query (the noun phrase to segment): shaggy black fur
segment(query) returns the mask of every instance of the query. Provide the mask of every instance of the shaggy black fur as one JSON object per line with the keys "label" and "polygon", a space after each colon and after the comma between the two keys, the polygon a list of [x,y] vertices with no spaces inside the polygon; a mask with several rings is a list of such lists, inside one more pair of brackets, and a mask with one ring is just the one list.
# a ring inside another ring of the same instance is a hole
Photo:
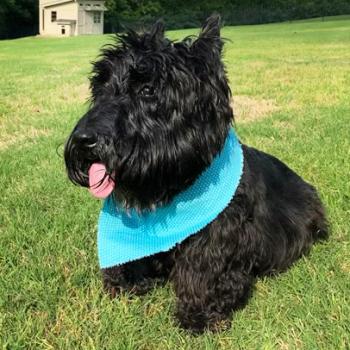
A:
{"label": "shaggy black fur", "polygon": [[[127,208],[136,208],[141,211],[151,209],[171,201],[174,196],[188,187],[208,166],[222,148],[233,119],[230,103],[231,95],[221,57],[223,42],[220,36],[219,16],[210,16],[196,39],[188,38],[178,43],[164,38],[164,26],[158,21],[149,33],[138,34],[132,31],[119,36],[117,43],[104,49],[100,60],[95,63],[91,80],[92,100],[91,108],[75,127],[65,146],[65,159],[69,177],[76,184],[88,186],[88,169],[93,162],[104,162],[110,174],[115,174],[116,186],[114,195]],[[327,225],[323,207],[314,188],[274,157],[244,145],[244,174],[234,198],[226,209],[209,225],[180,244],[173,250],[127,264],[102,270],[104,286],[113,296],[124,290],[141,294],[153,287],[155,282],[172,279],[177,297],[177,317],[181,326],[198,333],[207,328],[215,330],[220,322],[229,319],[232,311],[245,304],[249,296],[256,277],[283,271],[303,254],[307,253],[314,242],[327,237]]]}

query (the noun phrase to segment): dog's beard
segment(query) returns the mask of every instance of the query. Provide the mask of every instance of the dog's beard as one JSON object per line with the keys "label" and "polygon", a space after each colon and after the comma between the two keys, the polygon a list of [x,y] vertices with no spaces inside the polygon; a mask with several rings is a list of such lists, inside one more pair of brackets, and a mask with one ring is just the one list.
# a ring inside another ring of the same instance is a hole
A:
{"label": "dog's beard", "polygon": [[[184,135],[167,135],[167,137],[162,137],[158,135],[140,135],[139,139],[135,139],[131,149],[125,151],[126,156],[121,159],[115,170],[116,176],[116,184],[114,192],[115,197],[125,208],[137,208],[138,210],[149,209],[153,209],[170,201],[174,196],[182,191],[190,185],[194,180],[205,168],[208,164],[208,160],[194,155],[198,154],[194,146],[185,145],[183,140],[178,140]],[[178,144],[182,142],[183,146]]]}

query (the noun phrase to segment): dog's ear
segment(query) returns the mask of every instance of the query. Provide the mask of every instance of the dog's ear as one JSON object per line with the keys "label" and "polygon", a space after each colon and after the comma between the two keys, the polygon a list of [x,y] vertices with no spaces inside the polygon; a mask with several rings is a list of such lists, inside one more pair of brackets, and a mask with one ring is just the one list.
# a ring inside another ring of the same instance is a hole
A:
{"label": "dog's ear", "polygon": [[160,19],[153,25],[150,31],[150,35],[151,41],[156,42],[156,43],[161,41],[164,37],[165,27],[163,20]]}
{"label": "dog's ear", "polygon": [[215,40],[216,38],[220,38],[220,27],[221,19],[220,15],[216,14],[212,15],[206,19],[202,26],[201,32],[199,36],[201,38],[210,38]]}
{"label": "dog's ear", "polygon": [[201,31],[197,39],[193,43],[191,48],[194,54],[199,53],[197,54],[203,53],[207,55],[211,53],[215,56],[220,56],[223,46],[223,42],[220,36],[221,17],[217,14],[213,14],[208,18],[205,21],[202,26]]}

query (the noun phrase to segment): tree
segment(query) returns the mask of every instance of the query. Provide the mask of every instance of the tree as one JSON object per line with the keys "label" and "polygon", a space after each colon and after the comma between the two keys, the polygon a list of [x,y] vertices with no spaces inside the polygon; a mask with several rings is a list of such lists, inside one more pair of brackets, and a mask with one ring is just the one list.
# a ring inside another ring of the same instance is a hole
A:
{"label": "tree", "polygon": [[38,0],[1,0],[0,9],[0,38],[11,38],[23,36],[28,35],[33,35],[37,33],[38,21]]}

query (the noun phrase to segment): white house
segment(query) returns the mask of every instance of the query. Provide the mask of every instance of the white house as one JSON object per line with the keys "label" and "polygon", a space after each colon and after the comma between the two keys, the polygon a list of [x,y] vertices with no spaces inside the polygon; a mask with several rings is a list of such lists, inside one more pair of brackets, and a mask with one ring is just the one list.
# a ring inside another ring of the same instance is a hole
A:
{"label": "white house", "polygon": [[103,34],[104,12],[106,9],[104,5],[105,1],[101,0],[39,0],[39,25],[40,27],[39,31],[40,35],[55,36],[74,36],[84,34]]}

